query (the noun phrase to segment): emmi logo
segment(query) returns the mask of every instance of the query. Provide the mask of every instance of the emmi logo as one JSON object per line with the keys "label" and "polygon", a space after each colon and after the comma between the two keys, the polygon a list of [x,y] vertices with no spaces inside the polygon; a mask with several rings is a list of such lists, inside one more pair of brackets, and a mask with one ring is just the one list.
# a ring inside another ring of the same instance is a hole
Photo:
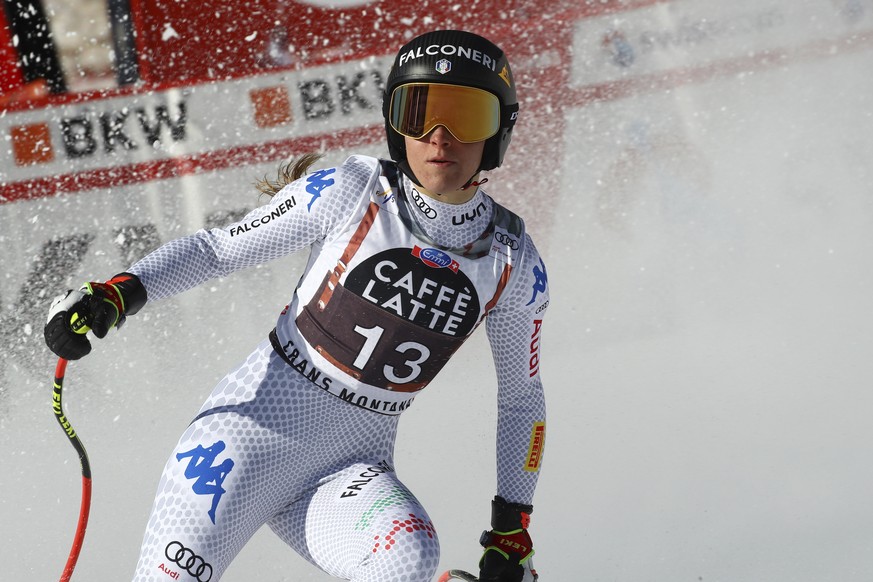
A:
{"label": "emmi logo", "polygon": [[[187,108],[185,100],[181,97],[174,105],[163,104],[152,107],[123,107],[117,110],[83,111],[62,117],[56,121],[50,121],[12,128],[13,153],[16,165],[23,166],[54,161],[58,148],[52,141],[60,137],[61,147],[67,159],[87,158],[103,153],[112,155],[120,151],[136,150],[142,147],[160,151],[169,140],[176,142],[185,141],[187,134]],[[57,122],[55,129],[49,126]]]}

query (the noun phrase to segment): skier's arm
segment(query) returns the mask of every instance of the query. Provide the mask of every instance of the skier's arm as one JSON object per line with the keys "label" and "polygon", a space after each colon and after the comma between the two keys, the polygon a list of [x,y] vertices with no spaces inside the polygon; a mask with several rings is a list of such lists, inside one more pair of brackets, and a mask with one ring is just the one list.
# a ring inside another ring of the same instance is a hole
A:
{"label": "skier's arm", "polygon": [[326,237],[336,225],[347,220],[356,202],[356,197],[347,195],[350,188],[362,193],[372,171],[349,163],[339,167],[316,171],[286,186],[265,205],[250,212],[239,221],[222,228],[204,230],[166,243],[133,265],[128,271],[138,276],[147,290],[149,301],[175,295],[213,278],[225,276],[235,271],[270,261],[297,252]]}
{"label": "skier's arm", "polygon": [[272,198],[268,204],[254,210],[241,220],[224,228],[205,230],[166,243],[136,263],[126,272],[117,275],[105,283],[86,283],[80,290],[72,290],[54,299],[44,331],[46,343],[53,352],[66,359],[76,359],[88,354],[92,348],[85,332],[93,330],[95,336],[102,339],[111,327],[118,327],[127,315],[135,313],[149,301],[174,295],[214,278],[293,253],[332,235],[348,221],[360,198],[376,175],[373,164],[353,156],[343,166],[314,172],[290,184]]}
{"label": "skier's arm", "polygon": [[541,464],[545,434],[546,408],[540,373],[541,349],[540,342],[543,330],[543,321],[549,299],[545,266],[531,240],[527,238],[524,255],[502,299],[486,318],[486,328],[495,364],[498,385],[497,468],[497,494],[511,502],[528,504],[532,502]]}
{"label": "skier's arm", "polygon": [[526,240],[524,255],[502,300],[486,319],[486,327],[497,371],[498,387],[497,466],[497,494],[492,502],[491,530],[484,533],[480,541],[485,550],[480,563],[480,580],[484,582],[516,582],[536,579],[530,559],[533,554],[533,545],[527,529],[533,509],[532,502],[544,453],[546,410],[540,371],[543,318],[549,302],[546,269],[529,236]]}

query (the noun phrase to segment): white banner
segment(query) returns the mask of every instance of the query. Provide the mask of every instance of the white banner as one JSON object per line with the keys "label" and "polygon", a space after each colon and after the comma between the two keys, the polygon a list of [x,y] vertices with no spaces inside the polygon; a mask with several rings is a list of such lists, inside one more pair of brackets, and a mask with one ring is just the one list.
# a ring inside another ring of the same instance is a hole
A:
{"label": "white banner", "polygon": [[153,172],[153,162],[226,150],[231,157],[234,151],[278,141],[324,134],[382,123],[381,94],[391,57],[369,57],[364,59],[308,69],[163,90],[77,100],[64,105],[8,113],[0,117],[0,134],[6,138],[0,148],[0,186],[6,199],[10,198],[16,182],[103,169],[117,169],[138,163],[137,171]]}
{"label": "white banner", "polygon": [[702,2],[695,0],[677,0],[672,2],[656,3],[642,9],[610,14],[577,21],[573,45],[573,61],[570,86],[579,87],[625,80],[632,78],[712,65],[721,61],[758,55],[769,51],[798,50],[808,43],[821,42],[832,43],[841,36],[869,34],[873,31],[873,14],[869,0],[818,0],[788,3],[780,0],[736,0],[729,2]]}

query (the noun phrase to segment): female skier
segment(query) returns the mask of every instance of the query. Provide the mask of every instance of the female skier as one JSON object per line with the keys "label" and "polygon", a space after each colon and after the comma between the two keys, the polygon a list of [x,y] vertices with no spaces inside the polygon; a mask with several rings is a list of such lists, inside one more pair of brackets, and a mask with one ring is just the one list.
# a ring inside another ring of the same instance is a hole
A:
{"label": "female skier", "polygon": [[534,549],[527,529],[543,451],[546,410],[539,370],[539,342],[548,293],[545,267],[520,218],[494,201],[479,188],[479,174],[502,164],[518,111],[514,79],[503,51],[483,37],[463,31],[435,31],[415,38],[398,51],[386,83],[383,107],[391,161],[353,155],[337,167],[306,173],[311,156],[296,164],[270,202],[231,225],[170,241],[105,283],[91,282],[54,300],[45,330],[47,344],[60,358],[77,359],[89,353],[88,329],[100,339],[149,302],[175,295],[208,280],[310,247],[311,254],[302,278],[264,341],[217,385],[179,441],[164,469],[144,538],[134,580],[216,582],[251,536],[265,523],[302,556],[332,576],[357,582],[431,581],[440,562],[437,535],[424,507],[394,474],[393,455],[398,418],[484,318],[498,382],[497,491],[492,503],[492,527],[481,536],[480,581],[525,582],[536,580],[530,558]]}

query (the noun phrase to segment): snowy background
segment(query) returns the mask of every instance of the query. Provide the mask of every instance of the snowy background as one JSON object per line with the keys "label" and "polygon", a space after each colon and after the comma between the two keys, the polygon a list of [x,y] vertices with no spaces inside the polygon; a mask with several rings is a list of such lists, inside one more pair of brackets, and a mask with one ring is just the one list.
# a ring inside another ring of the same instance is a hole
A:
{"label": "snowy background", "polygon": [[[531,525],[543,582],[601,581],[850,582],[873,580],[873,85],[873,1],[775,0],[759,3],[698,0],[643,7],[626,23],[613,14],[573,24],[573,62],[567,94],[581,95],[592,82],[612,83],[610,92],[564,111],[563,133],[534,172],[557,173],[558,188],[546,191],[501,191],[500,169],[492,174],[488,192],[528,215],[532,234],[547,261],[552,298],[542,341],[542,372],[549,403],[547,451]],[[0,298],[6,331],[32,336],[29,353],[10,346],[0,372],[0,580],[53,580],[63,569],[80,505],[79,463],[50,410],[53,359],[38,341],[49,295],[87,279],[106,277],[123,268],[131,241],[111,228],[137,213],[152,216],[163,241],[259,203],[250,183],[276,167],[270,164],[0,205],[2,262]],[[216,381],[266,334],[295,284],[305,257],[296,256],[198,288],[178,298],[151,305],[85,359],[69,365],[65,395],[67,412],[88,449],[95,478],[91,522],[74,580],[129,580],[162,466],[176,440]],[[494,486],[494,377],[484,333],[472,338],[402,420],[396,456],[398,474],[425,504],[441,535],[444,566],[474,568]],[[244,549],[223,580],[329,581],[265,529]],[[630,81],[610,77],[592,55],[590,31],[605,24],[625,30],[640,59],[648,59],[648,73]],[[85,238],[83,259],[66,281],[34,278],[34,231],[47,240],[56,231]],[[753,46],[744,33],[750,10],[769,32]],[[700,25],[715,38],[713,44],[687,33],[689,23]],[[542,153],[509,149],[516,172],[524,157]],[[335,150],[324,163],[338,163],[348,152]],[[355,152],[383,155],[376,145]],[[12,326],[24,313],[30,325]]]}

